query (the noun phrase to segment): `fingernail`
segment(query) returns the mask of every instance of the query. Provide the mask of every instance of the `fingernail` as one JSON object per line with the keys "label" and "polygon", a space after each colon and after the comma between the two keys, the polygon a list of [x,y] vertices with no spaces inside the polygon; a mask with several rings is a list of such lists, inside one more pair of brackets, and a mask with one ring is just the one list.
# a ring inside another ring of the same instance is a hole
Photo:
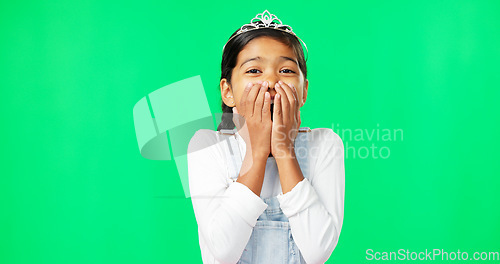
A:
{"label": "fingernail", "polygon": [[252,86],[253,84],[250,82],[249,82],[246,87],[248,88]]}
{"label": "fingernail", "polygon": [[283,84],[283,83],[280,79],[278,82],[279,84]]}

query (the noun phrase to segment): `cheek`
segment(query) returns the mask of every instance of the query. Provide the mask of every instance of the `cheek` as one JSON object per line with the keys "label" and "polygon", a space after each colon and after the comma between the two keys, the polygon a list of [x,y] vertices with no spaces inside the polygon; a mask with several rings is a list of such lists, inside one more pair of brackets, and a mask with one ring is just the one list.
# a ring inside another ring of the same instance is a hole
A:
{"label": "cheek", "polygon": [[235,89],[233,93],[233,94],[235,101],[235,102],[237,106],[241,104],[240,103],[243,91],[239,87],[235,87]]}
{"label": "cheek", "polygon": [[242,91],[239,87],[235,89],[234,94],[236,100],[240,101],[240,100],[242,96]]}

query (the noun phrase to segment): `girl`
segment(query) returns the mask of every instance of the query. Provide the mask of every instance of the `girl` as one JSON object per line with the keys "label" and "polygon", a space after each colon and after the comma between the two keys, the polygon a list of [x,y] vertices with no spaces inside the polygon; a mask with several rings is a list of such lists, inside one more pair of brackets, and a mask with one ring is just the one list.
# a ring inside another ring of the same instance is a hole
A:
{"label": "girl", "polygon": [[266,10],[234,33],[224,47],[222,59],[222,69],[220,85],[223,115],[217,131],[202,129],[196,132],[189,144],[188,151],[189,184],[195,216],[198,224],[199,242],[204,263],[323,263],[328,260],[338,241],[343,221],[344,195],[344,153],[342,140],[331,129],[319,128],[313,130],[300,128],[300,109],[306,101],[308,86],[306,63],[300,40],[290,28]]}

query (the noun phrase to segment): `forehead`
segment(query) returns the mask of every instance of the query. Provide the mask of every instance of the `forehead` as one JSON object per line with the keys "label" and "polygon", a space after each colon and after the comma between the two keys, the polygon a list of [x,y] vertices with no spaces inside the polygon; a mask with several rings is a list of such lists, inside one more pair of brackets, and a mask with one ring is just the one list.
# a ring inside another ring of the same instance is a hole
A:
{"label": "forehead", "polygon": [[237,59],[239,65],[243,61],[249,58],[259,56],[259,57],[268,58],[272,60],[279,57],[284,56],[292,58],[296,60],[297,59],[294,52],[292,48],[281,42],[275,39],[268,37],[260,37],[250,41],[240,52]]}

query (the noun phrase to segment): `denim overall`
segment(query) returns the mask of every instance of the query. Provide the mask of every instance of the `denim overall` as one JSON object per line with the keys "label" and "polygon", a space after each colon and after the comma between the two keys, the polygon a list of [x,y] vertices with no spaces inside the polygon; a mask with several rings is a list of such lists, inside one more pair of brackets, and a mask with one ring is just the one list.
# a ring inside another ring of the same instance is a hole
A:
{"label": "denim overall", "polygon": [[[306,263],[303,258],[293,238],[288,218],[284,214],[281,209],[278,199],[275,197],[263,198],[263,200],[268,206],[266,210],[258,217],[257,222],[253,229],[251,236],[237,264],[261,264],[270,263],[274,264],[301,263]],[[226,162],[228,169],[228,182],[233,182],[237,180],[243,159],[238,143],[233,131],[231,136],[231,130],[226,130],[224,134],[218,133],[225,142]],[[299,161],[302,170],[307,166],[306,162]],[[296,141],[296,145],[304,143],[299,143],[299,137]],[[303,173],[305,178],[307,173]]]}

